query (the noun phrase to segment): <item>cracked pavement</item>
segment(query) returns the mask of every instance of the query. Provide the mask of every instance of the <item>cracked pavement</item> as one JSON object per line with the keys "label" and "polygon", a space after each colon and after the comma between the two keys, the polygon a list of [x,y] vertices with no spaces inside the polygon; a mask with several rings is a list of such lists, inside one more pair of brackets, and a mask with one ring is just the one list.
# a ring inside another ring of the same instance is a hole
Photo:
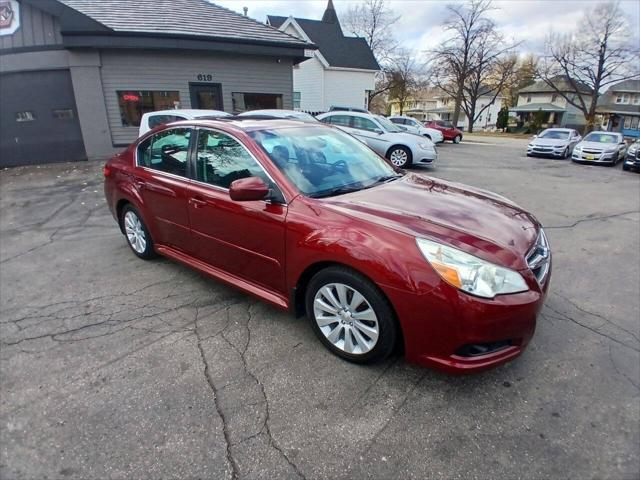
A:
{"label": "cracked pavement", "polygon": [[306,323],[164,258],[146,263],[133,256],[103,202],[101,164],[95,162],[19,168],[0,172],[0,479],[85,479],[210,478],[214,479],[563,478],[639,478],[640,429],[640,175],[612,168],[574,165],[567,161],[525,158],[522,153],[527,141],[469,136],[470,142],[439,147],[440,163],[432,175],[496,191],[535,213],[545,226],[555,255],[551,290],[530,347],[521,358],[489,372],[469,377],[453,377],[405,363],[399,355],[373,366],[356,366],[333,357],[321,346]]}

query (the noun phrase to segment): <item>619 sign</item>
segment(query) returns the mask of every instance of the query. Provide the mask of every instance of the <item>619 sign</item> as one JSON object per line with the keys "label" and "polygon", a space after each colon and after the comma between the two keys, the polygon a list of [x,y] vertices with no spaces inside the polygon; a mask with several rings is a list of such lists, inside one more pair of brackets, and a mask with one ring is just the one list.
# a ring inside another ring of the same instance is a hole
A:
{"label": "619 sign", "polygon": [[200,81],[211,81],[213,80],[213,76],[210,74],[206,74],[202,73],[197,75],[197,80]]}

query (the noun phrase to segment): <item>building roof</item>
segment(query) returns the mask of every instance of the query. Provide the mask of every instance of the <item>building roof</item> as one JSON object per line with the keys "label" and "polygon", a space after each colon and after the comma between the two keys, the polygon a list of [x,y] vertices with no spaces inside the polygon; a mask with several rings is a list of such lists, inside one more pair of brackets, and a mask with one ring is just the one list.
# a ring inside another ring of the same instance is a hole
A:
{"label": "building roof", "polygon": [[[529,93],[539,93],[556,92],[548,83],[546,83],[543,79],[536,82],[519,90],[518,94]],[[551,79],[551,81],[561,92],[570,92],[574,91],[573,87],[566,76],[556,76]],[[574,82],[578,87],[582,93],[591,93],[592,89],[585,84],[575,79]]]}
{"label": "building roof", "polygon": [[531,103],[523,105],[514,107],[509,109],[510,112],[535,112],[539,111],[548,112],[564,112],[566,109],[563,107],[555,105],[551,103]]}
{"label": "building roof", "polygon": [[[293,18],[308,37],[318,48],[331,67],[352,68],[380,71],[380,67],[370,47],[364,38],[344,36],[331,0],[329,1],[322,20],[315,20],[299,18]],[[276,28],[280,28],[291,17],[275,16],[268,15],[267,20],[268,24]]]}
{"label": "building roof", "polygon": [[122,33],[151,34],[164,36],[207,37],[212,39],[281,44],[293,46],[309,46],[306,42],[248,17],[203,0],[54,0],[57,2],[78,12],[105,27],[107,31]]}
{"label": "building roof", "polygon": [[640,80],[636,79],[629,79],[620,82],[616,84],[610,86],[607,93],[612,92],[623,92],[636,93],[640,93]]}

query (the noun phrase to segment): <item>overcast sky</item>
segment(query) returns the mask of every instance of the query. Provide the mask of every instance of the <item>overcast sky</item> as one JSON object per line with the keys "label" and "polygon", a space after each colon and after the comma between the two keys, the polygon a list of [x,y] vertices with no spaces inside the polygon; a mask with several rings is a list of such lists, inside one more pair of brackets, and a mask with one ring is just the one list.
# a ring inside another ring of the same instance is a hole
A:
{"label": "overcast sky", "polygon": [[[520,50],[541,53],[544,47],[544,40],[549,30],[562,31],[572,29],[581,13],[595,5],[596,0],[495,0],[494,5],[498,8],[491,14],[506,38],[524,42]],[[390,7],[402,17],[394,27],[396,36],[406,48],[413,49],[417,52],[431,49],[443,37],[441,25],[447,14],[446,5],[453,2],[447,0],[388,0]],[[248,7],[249,16],[264,23],[267,14],[316,19],[320,19],[328,0],[213,0],[213,2],[241,13],[244,6]],[[637,27],[640,23],[640,0],[622,0],[621,5],[631,24],[635,26],[635,40],[638,44],[638,31]],[[339,16],[347,11],[350,6],[360,2],[352,0],[334,0],[334,4]]]}

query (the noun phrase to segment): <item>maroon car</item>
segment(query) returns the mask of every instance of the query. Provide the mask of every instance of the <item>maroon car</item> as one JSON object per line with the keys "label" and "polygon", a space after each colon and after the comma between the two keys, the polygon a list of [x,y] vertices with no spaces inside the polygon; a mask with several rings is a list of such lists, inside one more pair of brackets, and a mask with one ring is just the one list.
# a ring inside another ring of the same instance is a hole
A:
{"label": "maroon car", "polygon": [[436,120],[438,121],[429,121],[425,123],[426,127],[437,129],[443,133],[444,139],[445,141],[448,140],[454,143],[460,143],[463,137],[463,132],[448,121]]}
{"label": "maroon car", "polygon": [[454,372],[471,372],[488,368],[519,356],[530,340],[549,285],[551,268],[549,245],[539,222],[530,214],[497,194],[398,170],[356,139],[332,126],[287,120],[241,118],[183,121],[156,128],[107,162],[104,170],[106,200],[131,249],[140,258],[149,259],[160,253],[284,309],[306,316],[321,342],[332,352],[347,360],[364,363],[383,359],[401,344],[409,361]]}

